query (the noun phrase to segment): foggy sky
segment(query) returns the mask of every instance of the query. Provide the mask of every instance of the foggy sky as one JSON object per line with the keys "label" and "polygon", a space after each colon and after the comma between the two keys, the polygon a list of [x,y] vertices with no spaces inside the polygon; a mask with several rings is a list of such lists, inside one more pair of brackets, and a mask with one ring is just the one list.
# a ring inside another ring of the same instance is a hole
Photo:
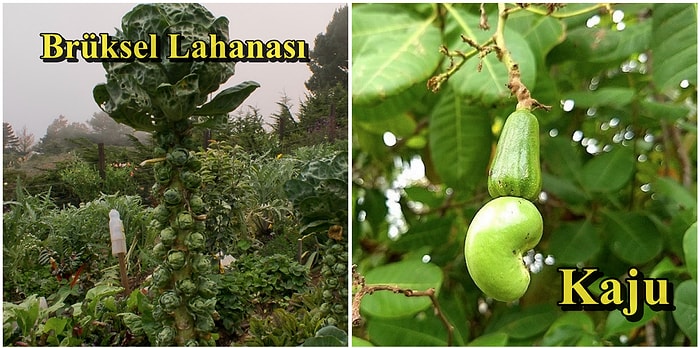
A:
{"label": "foggy sky", "polygon": [[[47,126],[61,114],[71,122],[85,122],[95,113],[101,111],[92,98],[92,90],[95,85],[106,82],[105,73],[101,63],[89,63],[80,58],[78,62],[45,63],[39,58],[42,53],[42,39],[40,33],[59,33],[66,39],[75,40],[82,39],[83,33],[106,33],[113,35],[121,25],[121,17],[134,7],[134,3],[75,3],[69,4],[47,3],[33,4],[3,3],[2,47],[3,51],[3,121],[9,122],[17,134],[25,125],[36,141],[45,135]],[[259,39],[263,42],[274,39],[282,41],[289,39],[305,40],[312,51],[316,35],[324,32],[335,11],[344,5],[340,3],[314,3],[298,4],[284,3],[262,4],[224,3],[202,3],[215,17],[226,16],[229,20],[229,39]],[[304,82],[312,75],[305,62],[281,63],[237,62],[236,72],[220,90],[248,80],[257,81],[261,85],[235,112],[249,105],[260,109],[261,114],[267,117],[279,110],[277,104],[285,93],[290,100],[295,114],[306,93]]]}

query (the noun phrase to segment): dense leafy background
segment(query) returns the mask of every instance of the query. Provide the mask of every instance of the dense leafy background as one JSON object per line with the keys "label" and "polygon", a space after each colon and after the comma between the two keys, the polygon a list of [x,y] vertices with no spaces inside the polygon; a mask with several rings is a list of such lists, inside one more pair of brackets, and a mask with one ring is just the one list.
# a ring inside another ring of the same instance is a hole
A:
{"label": "dense leafy background", "polygon": [[[369,284],[395,284],[416,289],[438,288],[440,307],[455,328],[454,345],[696,345],[696,325],[696,134],[696,25],[697,7],[692,4],[618,4],[611,9],[625,14],[620,20],[601,7],[585,12],[595,4],[568,4],[548,16],[543,6],[513,12],[506,22],[505,43],[520,67],[524,82],[539,101],[554,107],[548,112],[539,110],[543,191],[536,203],[545,220],[545,232],[536,251],[553,255],[558,263],[533,276],[528,293],[514,304],[489,300],[479,291],[467,273],[462,246],[470,218],[490,198],[486,190],[487,166],[504,118],[514,110],[516,101],[506,90],[507,71],[492,53],[481,61],[474,56],[434,94],[426,89],[427,79],[444,71],[450,63],[438,50],[441,45],[467,53],[471,48],[460,40],[460,33],[482,44],[494,33],[498,19],[496,4],[485,5],[491,30],[479,30],[479,4],[357,4],[352,7],[353,199],[353,261]],[[564,312],[559,309],[561,281],[556,266],[597,266],[607,277],[622,278],[633,265],[647,276],[667,278],[674,284],[675,312],[654,312],[647,308],[640,322],[629,322],[618,312]],[[427,300],[419,303],[400,294],[366,295],[361,306],[364,324],[353,331],[354,345],[446,345],[448,335]]]}

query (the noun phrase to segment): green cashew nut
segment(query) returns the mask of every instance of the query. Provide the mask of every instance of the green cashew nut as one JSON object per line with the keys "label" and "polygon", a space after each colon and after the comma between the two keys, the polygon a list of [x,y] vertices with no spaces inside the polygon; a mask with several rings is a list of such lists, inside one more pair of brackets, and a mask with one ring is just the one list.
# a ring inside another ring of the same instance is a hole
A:
{"label": "green cashew nut", "polygon": [[508,302],[515,300],[524,295],[530,283],[530,274],[522,259],[522,254],[536,246],[542,236],[543,226],[542,216],[534,204],[527,200],[519,197],[503,196],[494,199],[485,204],[476,214],[469,227],[466,238],[464,253],[468,270],[476,285],[487,295],[497,300]]}

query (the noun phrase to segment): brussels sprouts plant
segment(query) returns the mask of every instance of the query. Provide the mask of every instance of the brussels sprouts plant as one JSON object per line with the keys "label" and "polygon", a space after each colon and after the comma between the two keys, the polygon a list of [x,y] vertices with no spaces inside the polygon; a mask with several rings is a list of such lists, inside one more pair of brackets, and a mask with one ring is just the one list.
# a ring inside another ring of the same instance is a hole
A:
{"label": "brussels sprouts plant", "polygon": [[[153,249],[154,256],[163,260],[153,277],[152,291],[155,295],[153,314],[159,325],[155,345],[215,345],[211,333],[214,329],[216,294],[208,275],[211,269],[211,257],[204,253],[206,206],[199,193],[202,180],[199,171],[201,164],[193,155],[198,143],[191,138],[196,127],[208,127],[227,120],[227,114],[235,109],[260,85],[255,82],[248,81],[222,91],[207,102],[208,95],[216,90],[234,74],[234,62],[172,61],[163,58],[159,61],[103,62],[107,83],[96,85],[92,95],[99,106],[116,121],[152,134],[156,144],[153,159],[144,162],[154,164],[155,184],[152,191],[160,204],[154,211],[154,224],[160,231],[160,242]],[[156,34],[161,40],[161,50],[169,49],[168,34],[181,33],[180,45],[183,50],[197,40],[209,41],[210,34],[215,34],[219,40],[229,41],[228,18],[214,16],[202,5],[191,3],[157,3],[153,4],[139,4],[123,16],[120,30],[113,37],[117,40],[149,40],[149,34]],[[164,51],[158,56],[167,57],[168,53]]]}

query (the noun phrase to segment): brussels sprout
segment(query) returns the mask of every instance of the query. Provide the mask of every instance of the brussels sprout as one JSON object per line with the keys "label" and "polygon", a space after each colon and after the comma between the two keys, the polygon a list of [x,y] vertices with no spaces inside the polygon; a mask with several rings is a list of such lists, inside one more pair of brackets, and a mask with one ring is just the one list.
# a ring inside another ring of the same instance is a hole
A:
{"label": "brussels sprout", "polygon": [[153,306],[152,312],[152,316],[155,321],[160,321],[166,318],[166,314],[167,315],[163,310],[162,306],[161,306],[157,304]]}
{"label": "brussels sprout", "polygon": [[190,297],[197,293],[197,286],[193,280],[189,279],[181,279],[183,280],[179,280],[176,284],[176,290],[181,294],[185,296]]}
{"label": "brussels sprout", "polygon": [[201,196],[197,195],[192,195],[189,201],[190,208],[194,214],[203,214],[206,210],[206,206]]}
{"label": "brussels sprout", "polygon": [[200,281],[199,290],[199,294],[201,297],[206,299],[214,297],[218,292],[218,290],[216,282],[212,280],[208,279]]}
{"label": "brussels sprout", "polygon": [[191,214],[187,212],[183,212],[179,214],[178,215],[176,220],[177,227],[181,230],[187,230],[193,227],[194,221],[194,220]]}
{"label": "brussels sprout", "polygon": [[154,170],[156,182],[162,184],[166,184],[170,182],[172,178],[172,169],[170,165],[166,164],[159,163],[155,166]]}
{"label": "brussels sprout", "polygon": [[166,287],[170,281],[171,273],[167,268],[163,268],[161,267],[156,270],[153,274],[152,278],[153,286],[157,287],[162,289]]}
{"label": "brussels sprout", "polygon": [[188,302],[188,306],[189,310],[199,316],[206,315],[210,315],[215,310],[216,300],[215,298],[208,299],[204,299],[200,297],[195,297]]}
{"label": "brussels sprout", "polygon": [[340,304],[337,304],[333,306],[332,311],[333,313],[340,314],[345,313],[346,311],[344,306]]}
{"label": "brussels sprout", "polygon": [[205,247],[205,243],[206,241],[203,234],[197,232],[193,232],[188,235],[185,241],[185,244],[190,250],[195,251],[202,251]]}
{"label": "brussels sprout", "polygon": [[198,347],[199,345],[198,340],[196,339],[190,339],[186,341],[185,344],[186,347]]}
{"label": "brussels sprout", "polygon": [[169,188],[164,192],[163,196],[163,200],[166,204],[170,206],[174,206],[180,204],[182,200],[182,195],[180,191],[176,188]]}
{"label": "brussels sprout", "polygon": [[173,270],[178,270],[182,268],[183,268],[186,263],[186,259],[185,252],[178,250],[171,250],[168,254],[167,259],[168,263]]}
{"label": "brussels sprout", "polygon": [[158,258],[161,259],[167,255],[168,249],[163,243],[159,243],[154,246],[153,251],[154,255]]}
{"label": "brussels sprout", "polygon": [[173,245],[173,244],[177,238],[177,234],[171,227],[167,227],[163,229],[162,229],[160,233],[160,240],[162,244],[169,247]]}
{"label": "brussels sprout", "polygon": [[195,330],[199,332],[210,332],[214,330],[215,328],[215,324],[213,319],[211,315],[206,314],[204,315],[198,315],[197,318],[195,325]]}
{"label": "brussels sprout", "polygon": [[181,299],[179,295],[174,291],[167,291],[163,293],[159,300],[159,302],[165,312],[168,313],[175,311],[179,307],[181,303]]}
{"label": "brussels sprout", "polygon": [[211,263],[208,257],[205,256],[200,254],[195,257],[192,265],[193,271],[201,275],[203,275],[208,274],[211,270]]}
{"label": "brussels sprout", "polygon": [[337,287],[339,283],[337,278],[327,278],[325,282],[327,286],[333,288]]}
{"label": "brussels sprout", "polygon": [[162,224],[166,224],[169,220],[170,216],[170,211],[165,205],[161,204],[160,203],[153,211],[153,217],[154,219]]}
{"label": "brussels sprout", "polygon": [[341,253],[343,250],[343,246],[341,244],[335,243],[330,247],[330,251],[332,252]]}
{"label": "brussels sprout", "polygon": [[333,292],[330,290],[324,290],[322,294],[323,299],[327,301],[332,299],[333,297]]}
{"label": "brussels sprout", "polygon": [[216,347],[216,343],[212,336],[209,333],[208,338],[200,338],[199,341],[200,346]]}
{"label": "brussels sprout", "polygon": [[337,254],[337,262],[340,263],[347,263],[347,252],[342,252]]}
{"label": "brussels sprout", "polygon": [[176,336],[176,331],[173,327],[169,326],[165,326],[158,334],[157,336],[156,343],[157,346],[169,346],[173,344]]}
{"label": "brussels sprout", "polygon": [[190,157],[189,153],[186,149],[182,148],[176,148],[166,155],[166,160],[171,164],[175,166],[180,167],[184,166],[188,161]]}
{"label": "brussels sprout", "polygon": [[345,275],[346,273],[347,268],[346,264],[338,263],[339,264],[335,264],[332,268],[334,274],[339,275]]}
{"label": "brussels sprout", "polygon": [[180,174],[180,178],[186,188],[191,190],[195,190],[200,188],[202,183],[202,179],[200,175],[196,173],[189,171],[182,171]]}
{"label": "brussels sprout", "polygon": [[322,303],[320,307],[320,311],[325,314],[330,312],[330,310],[331,308],[329,303]]}
{"label": "brussels sprout", "polygon": [[336,260],[335,256],[327,254],[323,257],[323,261],[326,265],[331,266],[335,264],[336,264]]}

